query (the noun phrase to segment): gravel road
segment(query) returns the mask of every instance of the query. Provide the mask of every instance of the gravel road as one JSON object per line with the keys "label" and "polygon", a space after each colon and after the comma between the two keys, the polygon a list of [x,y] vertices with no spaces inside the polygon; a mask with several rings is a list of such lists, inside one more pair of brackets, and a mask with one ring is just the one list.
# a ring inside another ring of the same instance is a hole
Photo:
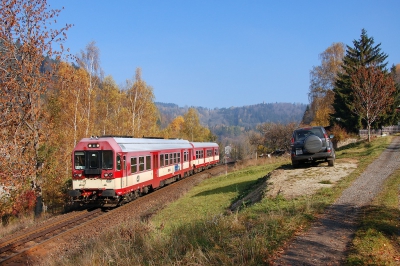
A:
{"label": "gravel road", "polygon": [[328,208],[319,220],[315,222],[307,232],[295,238],[282,255],[282,256],[275,261],[273,265],[340,265],[344,264],[346,250],[353,238],[356,227],[356,220],[359,214],[360,208],[369,204],[380,191],[383,183],[392,173],[400,167],[400,137],[394,137],[388,148],[372,163],[367,168],[353,184],[343,192],[341,196],[333,205]]}

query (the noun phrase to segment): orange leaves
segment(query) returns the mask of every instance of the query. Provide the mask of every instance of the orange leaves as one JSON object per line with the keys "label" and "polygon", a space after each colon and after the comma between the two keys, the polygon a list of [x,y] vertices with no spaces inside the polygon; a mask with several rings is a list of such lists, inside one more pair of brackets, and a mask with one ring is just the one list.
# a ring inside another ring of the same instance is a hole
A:
{"label": "orange leaves", "polygon": [[391,76],[384,73],[376,67],[361,67],[351,76],[352,84],[352,94],[354,98],[353,111],[358,114],[369,123],[374,122],[379,115],[383,115],[394,102],[395,84],[393,79]]}
{"label": "orange leaves", "polygon": [[[2,171],[0,183],[5,183],[11,180],[14,188],[13,196],[8,199],[16,212],[31,207],[32,191],[25,185],[30,180],[40,185],[41,181],[38,167],[41,163],[39,148],[45,142],[46,130],[46,116],[43,110],[44,96],[52,82],[51,75],[53,69],[49,59],[45,65],[46,60],[43,55],[48,55],[50,59],[55,53],[51,46],[56,43],[55,38],[70,27],[59,30],[54,29],[48,30],[45,25],[49,25],[48,17],[54,12],[47,9],[46,1],[11,0],[0,0],[0,16],[3,22],[0,26],[1,51],[0,56],[0,80],[2,80],[0,104],[0,123],[3,128],[0,132],[0,147],[11,147],[6,150],[4,156],[0,156],[0,167]],[[22,202],[29,204],[23,206]]]}

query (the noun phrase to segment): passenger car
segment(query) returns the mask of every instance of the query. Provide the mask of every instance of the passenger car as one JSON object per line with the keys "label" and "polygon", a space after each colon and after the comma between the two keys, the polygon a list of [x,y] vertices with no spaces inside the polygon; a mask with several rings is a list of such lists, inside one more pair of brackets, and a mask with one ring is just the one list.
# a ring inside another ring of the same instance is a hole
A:
{"label": "passenger car", "polygon": [[316,126],[312,127],[305,127],[294,130],[291,141],[291,154],[292,166],[295,167],[299,166],[300,163],[311,162],[316,162],[327,161],[329,166],[334,166],[335,158],[335,153],[331,139],[328,136],[324,127],[320,126]]}

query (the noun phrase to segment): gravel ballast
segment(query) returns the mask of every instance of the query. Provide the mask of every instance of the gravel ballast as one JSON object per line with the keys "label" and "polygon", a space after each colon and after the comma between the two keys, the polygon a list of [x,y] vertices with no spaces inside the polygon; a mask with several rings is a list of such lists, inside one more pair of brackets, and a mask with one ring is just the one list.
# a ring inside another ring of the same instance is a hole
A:
{"label": "gravel ballast", "polygon": [[345,190],[337,201],[327,209],[320,219],[317,220],[305,234],[296,237],[283,253],[281,257],[274,262],[274,265],[343,265],[345,260],[346,250],[354,236],[357,224],[357,220],[361,207],[367,206],[380,191],[384,182],[400,165],[400,137],[394,137],[391,143],[385,151],[373,162],[366,169],[353,183],[350,187]]}

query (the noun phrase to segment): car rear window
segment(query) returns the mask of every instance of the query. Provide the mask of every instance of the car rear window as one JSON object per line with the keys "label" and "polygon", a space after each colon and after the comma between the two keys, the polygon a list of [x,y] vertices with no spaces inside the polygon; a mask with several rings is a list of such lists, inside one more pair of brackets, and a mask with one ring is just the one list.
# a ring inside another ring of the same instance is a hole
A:
{"label": "car rear window", "polygon": [[294,137],[296,141],[301,141],[305,139],[306,138],[311,135],[315,135],[319,137],[319,138],[323,138],[323,134],[321,130],[318,128],[312,128],[308,129],[300,129],[295,131]]}

